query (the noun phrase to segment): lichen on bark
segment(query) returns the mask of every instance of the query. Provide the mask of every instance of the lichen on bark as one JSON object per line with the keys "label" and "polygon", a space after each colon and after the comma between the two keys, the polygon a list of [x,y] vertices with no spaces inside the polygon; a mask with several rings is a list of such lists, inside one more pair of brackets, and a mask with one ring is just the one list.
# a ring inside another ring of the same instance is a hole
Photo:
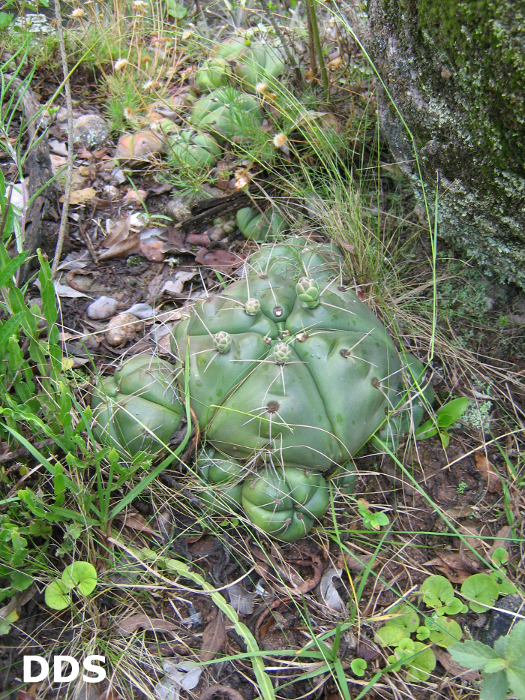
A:
{"label": "lichen on bark", "polygon": [[[427,195],[432,203],[438,181],[440,235],[465,249],[500,278],[525,285],[525,0],[369,0],[368,10],[369,22],[368,49],[386,87],[414,138]],[[380,101],[381,122],[394,155],[412,179],[419,197],[423,191],[418,178],[412,141],[387,94],[383,90]]]}

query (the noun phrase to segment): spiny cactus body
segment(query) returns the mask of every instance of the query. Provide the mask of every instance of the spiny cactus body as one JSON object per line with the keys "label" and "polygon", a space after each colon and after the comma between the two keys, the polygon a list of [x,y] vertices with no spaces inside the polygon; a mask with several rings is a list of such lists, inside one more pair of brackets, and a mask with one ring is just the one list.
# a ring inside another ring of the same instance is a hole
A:
{"label": "spiny cactus body", "polygon": [[262,122],[262,116],[258,102],[254,97],[244,94],[233,88],[225,87],[213,91],[199,99],[193,106],[190,117],[190,121],[193,126],[202,130],[211,132],[217,138],[223,138],[230,140],[239,135],[248,131],[252,128],[258,128]]}

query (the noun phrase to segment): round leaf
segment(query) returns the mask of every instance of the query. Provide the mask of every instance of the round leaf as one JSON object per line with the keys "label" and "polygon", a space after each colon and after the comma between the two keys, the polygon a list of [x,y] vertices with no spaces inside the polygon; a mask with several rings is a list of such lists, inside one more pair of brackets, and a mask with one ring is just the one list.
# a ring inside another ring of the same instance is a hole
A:
{"label": "round leaf", "polygon": [[351,661],[350,667],[355,676],[361,677],[364,676],[367,667],[367,663],[364,659],[360,658],[356,658]]}
{"label": "round leaf", "polygon": [[378,639],[383,646],[389,646],[394,647],[398,645],[401,641],[407,637],[407,631],[404,627],[388,624],[377,630],[376,635]]}
{"label": "round leaf", "polygon": [[474,574],[466,579],[461,587],[461,593],[468,599],[468,603],[471,610],[478,613],[485,612],[489,607],[493,606],[498,597],[499,593],[498,585],[491,576],[484,574]]}
{"label": "round leaf", "polygon": [[[454,597],[454,590],[451,583],[444,576],[434,575],[426,579],[422,585],[421,589],[423,593],[423,600],[429,607],[440,607],[441,604],[449,603]],[[437,606],[435,604],[435,598],[442,602]]]}
{"label": "round leaf", "polygon": [[509,560],[509,554],[503,547],[499,547],[494,550],[491,559],[492,563],[497,567],[501,567],[507,564]]}
{"label": "round leaf", "polygon": [[45,602],[51,609],[58,610],[63,610],[69,607],[70,603],[69,588],[62,581],[58,580],[49,584],[45,590]]}
{"label": "round leaf", "polygon": [[97,584],[97,573],[95,567],[88,562],[77,561],[65,569],[62,576],[63,582],[67,589],[75,588],[82,595],[87,596],[93,592]]}

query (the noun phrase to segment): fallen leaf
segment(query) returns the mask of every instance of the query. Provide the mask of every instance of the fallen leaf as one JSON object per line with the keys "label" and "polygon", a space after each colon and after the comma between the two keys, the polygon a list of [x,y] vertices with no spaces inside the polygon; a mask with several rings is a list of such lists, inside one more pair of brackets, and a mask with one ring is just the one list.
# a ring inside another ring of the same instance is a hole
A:
{"label": "fallen leaf", "polygon": [[511,542],[511,535],[512,529],[509,525],[505,525],[496,533],[496,537],[491,546],[488,553],[488,556],[491,560],[493,554],[496,549],[500,547],[508,550],[509,546]]}
{"label": "fallen leaf", "polygon": [[157,184],[153,185],[149,188],[152,193],[159,195],[165,193],[166,193],[172,190],[174,186],[167,183],[163,184]]}
{"label": "fallen leaf", "polygon": [[155,694],[158,700],[178,700],[181,690],[191,690],[197,686],[201,676],[203,669],[193,662],[187,661],[183,661],[176,663],[166,661],[163,664],[163,668],[166,674],[165,678],[160,681],[155,688]]}
{"label": "fallen leaf", "polygon": [[176,630],[177,625],[169,621],[157,618],[151,618],[143,614],[137,614],[117,623],[117,630],[120,634],[127,635],[134,634],[137,630],[170,632]]}
{"label": "fallen leaf", "polygon": [[54,153],[60,155],[58,156],[63,156],[67,157],[68,153],[67,145],[65,142],[61,142],[56,139],[50,139],[48,142],[50,150]]}
{"label": "fallen leaf", "polygon": [[185,237],[185,242],[189,245],[193,245],[202,247],[206,247],[210,245],[211,241],[206,233],[201,234],[195,233],[190,233]]}
{"label": "fallen leaf", "polygon": [[475,452],[475,462],[476,468],[484,480],[487,484],[488,493],[498,493],[502,491],[502,486],[499,473],[493,465],[489,461],[485,453],[479,452]]}
{"label": "fallen leaf", "polygon": [[56,293],[59,297],[72,298],[79,298],[83,297],[92,298],[82,292],[74,289],[68,285],[62,284],[58,279],[53,282],[55,289]]}
{"label": "fallen leaf", "polygon": [[163,262],[165,256],[163,251],[164,247],[164,242],[159,240],[151,240],[151,239],[146,242],[139,244],[139,252],[148,260],[154,262]]}
{"label": "fallen leaf", "polygon": [[245,700],[241,693],[228,686],[218,684],[213,686],[212,686],[203,691],[199,697],[199,700],[211,700],[216,695],[224,696],[225,695],[231,700]]}
{"label": "fallen leaf", "polygon": [[[70,205],[77,205],[82,204],[93,199],[97,194],[95,189],[91,187],[78,190],[71,193],[70,200]],[[60,198],[60,202],[63,203],[65,199],[64,195]]]}
{"label": "fallen leaf", "polygon": [[102,260],[118,257],[127,257],[130,255],[138,253],[140,249],[140,238],[139,234],[135,234],[126,238],[126,239],[116,243],[106,251],[99,253],[99,259]]}
{"label": "fallen leaf", "polygon": [[142,205],[145,200],[147,196],[147,191],[138,189],[140,190],[135,191],[134,189],[128,189],[124,197],[124,201],[129,202],[134,202]]}
{"label": "fallen leaf", "polygon": [[462,680],[471,682],[479,679],[480,677],[479,672],[465,669],[465,667],[454,661],[448,652],[435,646],[434,645],[433,650],[437,659],[445,669],[451,675],[455,677],[460,676]]}
{"label": "fallen leaf", "polygon": [[108,234],[102,243],[103,247],[108,248],[115,244],[124,240],[129,236],[130,230],[130,223],[131,217],[128,215],[117,220],[110,219],[106,220],[106,229]]}
{"label": "fallen leaf", "polygon": [[126,526],[138,531],[153,535],[157,534],[155,530],[150,527],[143,516],[137,513],[126,514],[123,518],[120,517],[116,519],[120,520]]}
{"label": "fallen leaf", "polygon": [[199,658],[201,662],[211,661],[222,648],[226,641],[227,637],[226,628],[222,611],[218,610],[212,621],[205,627],[202,637],[201,652]]}
{"label": "fallen leaf", "polygon": [[319,591],[321,600],[331,611],[342,612],[345,610],[345,606],[334,584],[333,579],[337,578],[341,579],[343,569],[338,569],[331,567],[326,570],[321,579],[319,586]]}
{"label": "fallen leaf", "polygon": [[243,264],[246,256],[240,255],[235,255],[226,251],[218,249],[219,250],[209,251],[205,248],[201,248],[198,252],[195,258],[195,261],[206,267],[214,269],[224,273],[226,273],[238,268]]}
{"label": "fallen leaf", "polygon": [[364,659],[368,663],[374,661],[380,657],[381,653],[373,643],[367,640],[361,639],[358,644],[357,651],[357,656]]}
{"label": "fallen leaf", "polygon": [[258,593],[251,593],[247,591],[239,584],[235,584],[228,587],[226,591],[229,597],[230,603],[233,608],[238,614],[245,615],[249,615],[253,613],[254,608],[253,601],[257,594]]}

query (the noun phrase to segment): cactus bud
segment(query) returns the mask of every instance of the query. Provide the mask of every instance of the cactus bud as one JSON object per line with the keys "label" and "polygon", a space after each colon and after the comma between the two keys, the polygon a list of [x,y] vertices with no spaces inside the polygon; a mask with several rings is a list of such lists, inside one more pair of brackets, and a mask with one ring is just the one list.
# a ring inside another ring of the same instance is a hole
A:
{"label": "cactus bud", "polygon": [[247,315],[253,316],[257,315],[261,309],[261,305],[258,299],[254,298],[251,298],[246,301],[244,308]]}
{"label": "cactus bud", "polygon": [[320,303],[320,291],[319,286],[316,280],[306,277],[301,277],[296,285],[296,294],[306,307],[312,309],[317,307]]}
{"label": "cactus bud", "polygon": [[213,340],[214,346],[217,351],[222,354],[228,353],[230,350],[232,341],[230,335],[224,331],[220,331],[213,336]]}
{"label": "cactus bud", "polygon": [[284,343],[277,343],[273,349],[272,356],[275,361],[280,364],[284,364],[292,359],[292,349],[288,344]]}

